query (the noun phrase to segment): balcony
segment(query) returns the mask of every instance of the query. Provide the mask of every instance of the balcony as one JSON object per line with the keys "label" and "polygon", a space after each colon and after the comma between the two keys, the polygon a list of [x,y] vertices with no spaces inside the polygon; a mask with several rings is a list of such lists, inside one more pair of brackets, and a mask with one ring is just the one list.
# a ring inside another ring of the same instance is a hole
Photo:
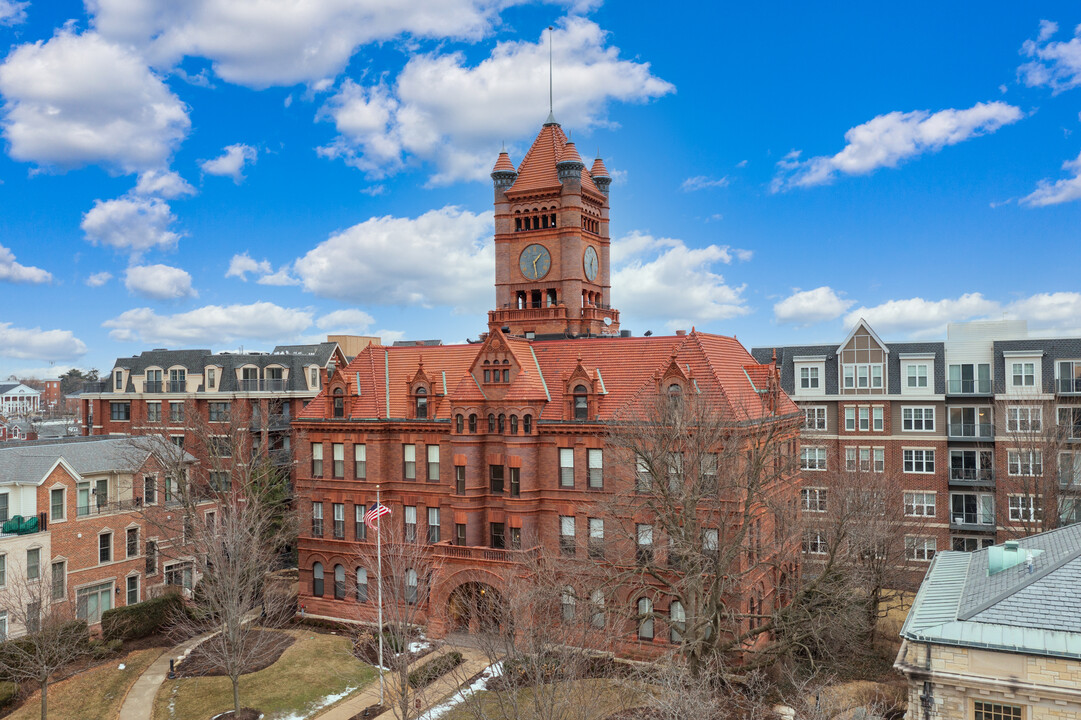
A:
{"label": "balcony", "polygon": [[0,528],[0,539],[27,535],[45,531],[47,527],[46,513],[42,512],[37,516],[22,516],[16,515],[3,522]]}
{"label": "balcony", "polygon": [[107,381],[88,381],[83,383],[82,389],[82,393],[86,394],[93,393],[101,393],[111,389],[111,382]]}
{"label": "balcony", "polygon": [[948,423],[947,433],[949,439],[972,441],[993,440],[994,436],[994,428],[992,423],[988,422],[986,423]]}
{"label": "balcony", "polygon": [[947,388],[947,395],[952,396],[989,396],[993,394],[992,383],[988,378],[983,380],[963,380],[959,381],[953,380],[948,381]]}
{"label": "balcony", "polygon": [[286,388],[286,381],[283,379],[254,379],[247,378],[239,380],[240,390],[244,392],[283,392]]}
{"label": "balcony", "polygon": [[991,469],[951,468],[949,480],[950,484],[970,486],[991,485],[995,484],[994,471]]}
{"label": "balcony", "polygon": [[468,546],[458,546],[450,544],[449,540],[431,546],[433,556],[453,560],[465,560],[471,562],[496,562],[500,563],[515,562],[527,562],[536,558],[540,548],[536,547],[526,550],[515,550]]}
{"label": "balcony", "polygon": [[1056,380],[1056,391],[1059,394],[1074,395],[1081,395],[1081,379],[1077,378],[1060,378]]}
{"label": "balcony", "polygon": [[92,501],[89,505],[78,505],[76,509],[77,517],[85,517],[110,514],[131,511],[142,507],[141,497],[136,499],[110,502],[105,502],[97,503]]}
{"label": "balcony", "polygon": [[983,533],[994,533],[996,530],[996,526],[993,522],[987,523],[981,523],[978,514],[961,514],[951,515],[950,522],[950,529],[955,531]]}
{"label": "balcony", "polygon": [[182,393],[187,392],[187,383],[184,381],[169,381],[167,384],[167,388],[166,392],[171,393]]}
{"label": "balcony", "polygon": [[287,466],[292,465],[293,460],[291,450],[287,449],[280,449],[276,450],[271,450],[268,454],[272,465],[277,466]]}

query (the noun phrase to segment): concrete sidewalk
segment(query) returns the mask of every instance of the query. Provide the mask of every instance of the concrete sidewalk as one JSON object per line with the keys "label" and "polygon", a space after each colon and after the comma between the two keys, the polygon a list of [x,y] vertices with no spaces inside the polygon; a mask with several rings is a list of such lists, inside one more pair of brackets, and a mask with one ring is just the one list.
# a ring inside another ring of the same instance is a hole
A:
{"label": "concrete sidewalk", "polygon": [[151,720],[154,700],[160,687],[168,675],[170,659],[180,658],[183,654],[214,633],[208,633],[196,637],[162,653],[143,673],[128,691],[119,713],[118,720]]}

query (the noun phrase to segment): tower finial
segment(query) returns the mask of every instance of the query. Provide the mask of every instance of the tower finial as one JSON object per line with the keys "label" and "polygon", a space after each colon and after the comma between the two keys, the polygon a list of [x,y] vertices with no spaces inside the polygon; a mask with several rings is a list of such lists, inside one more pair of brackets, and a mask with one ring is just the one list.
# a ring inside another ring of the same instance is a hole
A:
{"label": "tower finial", "polygon": [[548,26],[549,38],[549,102],[550,110],[549,115],[545,122],[545,125],[553,125],[557,123],[554,117],[553,86],[553,69],[552,36],[553,26]]}

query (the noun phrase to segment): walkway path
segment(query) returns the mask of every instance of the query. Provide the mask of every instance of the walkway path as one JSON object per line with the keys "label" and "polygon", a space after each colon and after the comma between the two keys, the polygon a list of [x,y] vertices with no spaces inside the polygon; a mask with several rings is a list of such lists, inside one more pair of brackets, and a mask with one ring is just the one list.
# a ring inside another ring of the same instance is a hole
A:
{"label": "walkway path", "polygon": [[[453,648],[444,646],[412,663],[408,666],[411,671],[430,661],[456,649],[463,654],[463,664],[437,679],[416,694],[415,699],[419,699],[422,707],[426,710],[437,705],[457,691],[461,680],[467,679],[478,673],[490,664],[486,655],[475,649],[465,648]],[[370,706],[377,704],[379,699],[379,685],[377,680],[359,692],[340,702],[325,712],[316,716],[313,720],[349,720]],[[390,684],[396,682],[396,678],[388,674],[386,677],[387,687],[386,697],[388,701],[393,694]],[[391,720],[396,717],[393,710],[389,710],[378,716],[375,720]]]}
{"label": "walkway path", "polygon": [[159,688],[168,675],[170,660],[182,657],[187,651],[214,633],[208,633],[191,639],[165,652],[146,669],[129,690],[119,713],[118,720],[151,720],[154,701]]}

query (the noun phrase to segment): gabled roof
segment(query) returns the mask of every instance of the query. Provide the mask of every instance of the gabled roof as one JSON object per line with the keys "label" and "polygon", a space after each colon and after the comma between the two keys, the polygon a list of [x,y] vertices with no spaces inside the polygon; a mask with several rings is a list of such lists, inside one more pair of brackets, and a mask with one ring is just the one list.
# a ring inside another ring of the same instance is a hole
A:
{"label": "gabled roof", "polygon": [[883,341],[869,324],[861,317],[834,352],[841,352],[861,328],[865,329],[870,336],[874,339],[879,346],[885,353],[889,354],[889,346]]}
{"label": "gabled roof", "polygon": [[[506,191],[507,197],[551,192],[558,193],[561,187],[556,167],[557,163],[570,157],[565,157],[568,140],[557,122],[544,125],[520,164],[518,170],[518,176],[513,185]],[[604,202],[604,196],[599,190],[584,165],[581,174],[583,192],[593,195],[599,202]],[[575,159],[582,162],[572,143],[570,151]]]}
{"label": "gabled roof", "polygon": [[[63,459],[66,466],[82,476],[111,472],[132,473],[141,468],[154,450],[159,448],[173,453],[177,449],[162,438],[153,436],[129,437],[100,436],[87,438],[73,438],[62,440],[36,441],[0,444],[0,485],[11,483],[30,484],[42,482],[57,464],[58,460]],[[196,458],[185,452],[185,461],[194,462]]]}
{"label": "gabled roof", "polygon": [[1081,658],[1081,615],[1076,606],[1081,593],[1081,523],[1021,539],[1021,555],[1034,551],[1032,565],[1022,562],[992,575],[988,574],[990,548],[970,553],[947,551],[936,555],[901,631],[901,636],[913,641],[1002,650],[1010,652]]}

